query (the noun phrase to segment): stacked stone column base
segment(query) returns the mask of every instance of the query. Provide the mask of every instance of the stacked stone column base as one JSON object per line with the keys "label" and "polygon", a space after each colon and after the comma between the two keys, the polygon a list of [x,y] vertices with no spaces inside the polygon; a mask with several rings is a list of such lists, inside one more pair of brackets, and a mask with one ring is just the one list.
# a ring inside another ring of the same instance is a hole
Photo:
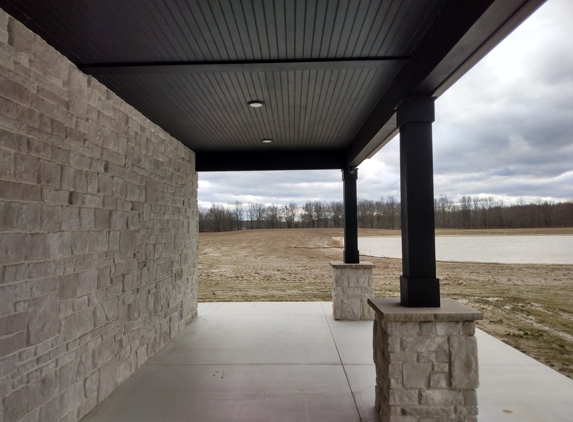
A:
{"label": "stacked stone column base", "polygon": [[475,336],[475,320],[484,318],[481,313],[450,299],[443,299],[441,308],[407,308],[400,305],[398,299],[370,299],[369,303],[376,313],[374,325],[374,358],[377,376],[376,395],[376,409],[382,422],[477,422],[477,389],[479,384],[478,371],[477,342]]}
{"label": "stacked stone column base", "polygon": [[335,320],[374,320],[374,312],[367,302],[369,298],[373,298],[373,269],[375,265],[369,262],[365,262],[356,264],[347,264],[343,262],[331,262],[333,273],[333,287],[332,291],[333,315]]}

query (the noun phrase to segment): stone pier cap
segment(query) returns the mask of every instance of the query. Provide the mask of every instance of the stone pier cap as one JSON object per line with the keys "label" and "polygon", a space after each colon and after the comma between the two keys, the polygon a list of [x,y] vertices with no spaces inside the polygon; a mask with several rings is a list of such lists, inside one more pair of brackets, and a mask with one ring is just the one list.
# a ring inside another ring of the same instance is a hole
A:
{"label": "stone pier cap", "polygon": [[441,307],[431,308],[414,308],[402,306],[398,298],[369,298],[368,303],[373,310],[385,321],[405,322],[444,321],[474,321],[483,319],[483,313],[461,303],[449,298],[441,298]]}

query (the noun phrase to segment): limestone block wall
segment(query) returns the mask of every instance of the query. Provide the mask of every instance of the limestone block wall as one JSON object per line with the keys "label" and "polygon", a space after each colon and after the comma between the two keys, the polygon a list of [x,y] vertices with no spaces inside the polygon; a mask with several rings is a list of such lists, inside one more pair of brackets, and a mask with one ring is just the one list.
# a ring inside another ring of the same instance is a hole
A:
{"label": "limestone block wall", "polygon": [[193,153],[94,79],[87,76],[35,34],[0,9],[0,422],[31,421],[76,421],[96,405],[196,316],[197,308],[196,281],[197,219],[197,180]]}

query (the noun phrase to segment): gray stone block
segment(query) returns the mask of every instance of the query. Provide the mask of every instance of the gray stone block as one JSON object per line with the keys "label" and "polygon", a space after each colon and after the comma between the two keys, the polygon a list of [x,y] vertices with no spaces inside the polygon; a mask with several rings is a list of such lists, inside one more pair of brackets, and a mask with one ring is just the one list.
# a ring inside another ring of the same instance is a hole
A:
{"label": "gray stone block", "polygon": [[449,382],[449,375],[445,373],[433,373],[435,374],[431,374],[430,383],[430,388],[435,389],[445,389],[450,387]]}
{"label": "gray stone block", "polygon": [[470,336],[474,336],[475,334],[475,321],[464,321],[463,323],[463,327],[462,329],[463,335]]}
{"label": "gray stone block", "polygon": [[29,332],[29,344],[37,344],[58,334],[60,327],[59,315],[58,296],[56,292],[51,294],[31,299],[28,304]]}
{"label": "gray stone block", "polygon": [[16,351],[21,349],[26,346],[26,331],[20,331],[9,336],[0,337],[0,350],[2,350],[2,355],[8,355]]}
{"label": "gray stone block", "polygon": [[55,188],[59,188],[61,185],[61,166],[52,162],[40,160],[39,164],[38,173],[38,182],[40,185],[47,186]]}
{"label": "gray stone block", "polygon": [[418,335],[423,336],[434,336],[437,334],[436,331],[436,323],[434,322],[420,322],[419,325],[419,330]]}
{"label": "gray stone block", "polygon": [[25,259],[31,261],[43,260],[47,259],[50,255],[50,249],[48,243],[48,235],[43,233],[35,233],[26,235],[25,251],[26,251]]}
{"label": "gray stone block", "polygon": [[87,114],[87,76],[81,72],[74,66],[69,66],[68,84],[69,90],[69,108],[70,112],[81,118],[86,118]]}
{"label": "gray stone block", "polygon": [[13,49],[17,52],[25,53],[30,57],[32,57],[34,53],[34,34],[30,31],[23,25],[19,22],[11,17],[9,16],[7,30],[8,28],[8,44],[15,48]]}
{"label": "gray stone block", "polygon": [[4,200],[14,200],[35,202],[39,202],[42,197],[42,189],[38,186],[32,185],[25,183],[20,183],[5,181],[0,180],[0,197]]}
{"label": "gray stone block", "polygon": [[389,391],[389,405],[399,405],[418,404],[418,398],[419,394],[418,390],[394,389]]}
{"label": "gray stone block", "polygon": [[464,405],[469,406],[477,406],[478,403],[477,398],[477,391],[475,390],[467,390],[463,392],[464,401]]}
{"label": "gray stone block", "polygon": [[[120,233],[119,245],[120,253],[120,259],[125,260],[133,259],[134,251],[135,250],[134,246],[134,236],[133,231],[127,230],[122,230]],[[344,313],[344,303],[343,305],[343,315]]]}
{"label": "gray stone block", "polygon": [[62,190],[57,190],[49,188],[42,188],[41,191],[41,200],[47,204],[58,205],[68,205],[69,203],[70,193],[66,191]]}
{"label": "gray stone block", "polygon": [[80,209],[77,207],[62,207],[62,211],[61,230],[78,230],[80,227],[80,218],[79,213]]}
{"label": "gray stone block", "polygon": [[430,373],[432,369],[432,363],[405,363],[403,366],[403,384],[405,388],[428,388],[430,384]]}
{"label": "gray stone block", "polygon": [[118,363],[117,356],[115,356],[112,358],[100,368],[99,373],[100,373],[98,389],[98,402],[100,402],[112,392],[116,388],[117,384],[117,376],[118,378],[117,369]]}
{"label": "gray stone block", "polygon": [[[70,191],[75,191],[75,169],[68,166],[62,166],[62,170],[61,187],[63,190]],[[67,155],[66,157],[65,164],[70,160]]]}
{"label": "gray stone block", "polygon": [[18,207],[17,228],[22,231],[37,231],[40,229],[41,219],[41,205],[36,203],[25,203]]}
{"label": "gray stone block", "polygon": [[96,395],[98,390],[99,384],[99,371],[95,371],[95,372],[88,376],[85,381],[84,385],[85,391],[85,395],[86,397],[90,397]]}
{"label": "gray stone block", "polygon": [[0,264],[5,264],[22,261],[24,260],[25,252],[26,236],[21,233],[0,233]]}
{"label": "gray stone block", "polygon": [[39,421],[53,421],[58,420],[59,416],[59,397],[57,397],[40,407],[39,412]]}
{"label": "gray stone block", "polygon": [[67,232],[58,232],[56,233],[48,233],[46,238],[51,258],[59,258],[66,257],[71,255],[71,233]]}
{"label": "gray stone block", "polygon": [[0,178],[5,179],[12,179],[14,175],[14,153],[8,150],[0,149]]}
{"label": "gray stone block", "polygon": [[110,210],[104,209],[94,209],[94,225],[96,230],[103,230],[111,228],[111,214]]}
{"label": "gray stone block", "polygon": [[58,207],[46,205],[41,205],[41,231],[52,232],[60,230],[61,218],[61,207]]}
{"label": "gray stone block", "polygon": [[436,331],[438,336],[463,335],[462,334],[462,322],[436,322]]}
{"label": "gray stone block", "polygon": [[[60,417],[64,418],[67,415],[76,410],[79,405],[83,399],[83,387],[82,382],[76,382],[71,386],[59,395],[60,400],[59,405],[60,413]],[[70,420],[76,420],[76,414],[73,414]]]}
{"label": "gray stone block", "polygon": [[[69,156],[69,163],[73,168],[81,170],[90,170],[91,164],[91,158],[84,155],[73,152],[71,152]],[[87,172],[83,173],[87,176]]]}
{"label": "gray stone block", "polygon": [[72,244],[71,246],[72,254],[76,255],[80,255],[88,253],[89,248],[89,232],[84,231],[72,232]]}
{"label": "gray stone block", "polygon": [[360,300],[346,299],[341,299],[341,320],[361,320],[361,305]]}
{"label": "gray stone block", "polygon": [[452,336],[450,339],[451,361],[452,387],[464,389],[475,389],[479,387],[477,344],[476,338],[468,336]]}
{"label": "gray stone block", "polygon": [[458,405],[463,404],[463,396],[461,391],[453,390],[437,389],[434,389],[421,392],[421,398],[420,403],[423,405],[430,405],[441,406]]}
{"label": "gray stone block", "polygon": [[89,231],[89,252],[102,252],[108,249],[108,231]]}
{"label": "gray stone block", "polygon": [[389,322],[383,321],[382,328],[390,335],[395,335],[405,337],[413,337],[417,336],[419,331],[420,327],[418,322]]}
{"label": "gray stone block", "polygon": [[19,212],[18,213],[20,203],[9,202],[0,200],[0,231],[10,231],[15,229],[18,216]]}
{"label": "gray stone block", "polygon": [[448,352],[448,341],[447,337],[429,336],[417,336],[415,337],[401,337],[401,350],[405,351],[418,352]]}
{"label": "gray stone block", "polygon": [[27,312],[20,312],[1,318],[0,319],[0,337],[14,334],[20,331],[25,331],[27,328]]}

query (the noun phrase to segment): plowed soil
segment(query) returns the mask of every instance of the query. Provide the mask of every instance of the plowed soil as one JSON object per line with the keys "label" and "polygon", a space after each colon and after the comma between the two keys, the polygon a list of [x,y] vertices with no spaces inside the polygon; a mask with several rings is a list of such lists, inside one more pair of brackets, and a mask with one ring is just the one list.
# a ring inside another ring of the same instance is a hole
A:
{"label": "plowed soil", "polygon": [[[500,264],[462,262],[437,262],[437,276],[441,279],[441,297],[452,297],[484,312],[484,320],[477,323],[480,328],[534,358],[573,379],[573,265]],[[332,284],[330,261],[340,261],[342,257],[342,229],[280,229],[276,230],[248,230],[219,233],[201,233],[199,237],[199,301],[330,301]],[[376,263],[374,274],[375,297],[398,297],[402,260],[364,256],[360,260]],[[573,234],[573,229],[523,229],[519,230],[438,230],[437,235],[506,234]],[[360,236],[398,236],[399,231],[366,229],[360,231]]]}

